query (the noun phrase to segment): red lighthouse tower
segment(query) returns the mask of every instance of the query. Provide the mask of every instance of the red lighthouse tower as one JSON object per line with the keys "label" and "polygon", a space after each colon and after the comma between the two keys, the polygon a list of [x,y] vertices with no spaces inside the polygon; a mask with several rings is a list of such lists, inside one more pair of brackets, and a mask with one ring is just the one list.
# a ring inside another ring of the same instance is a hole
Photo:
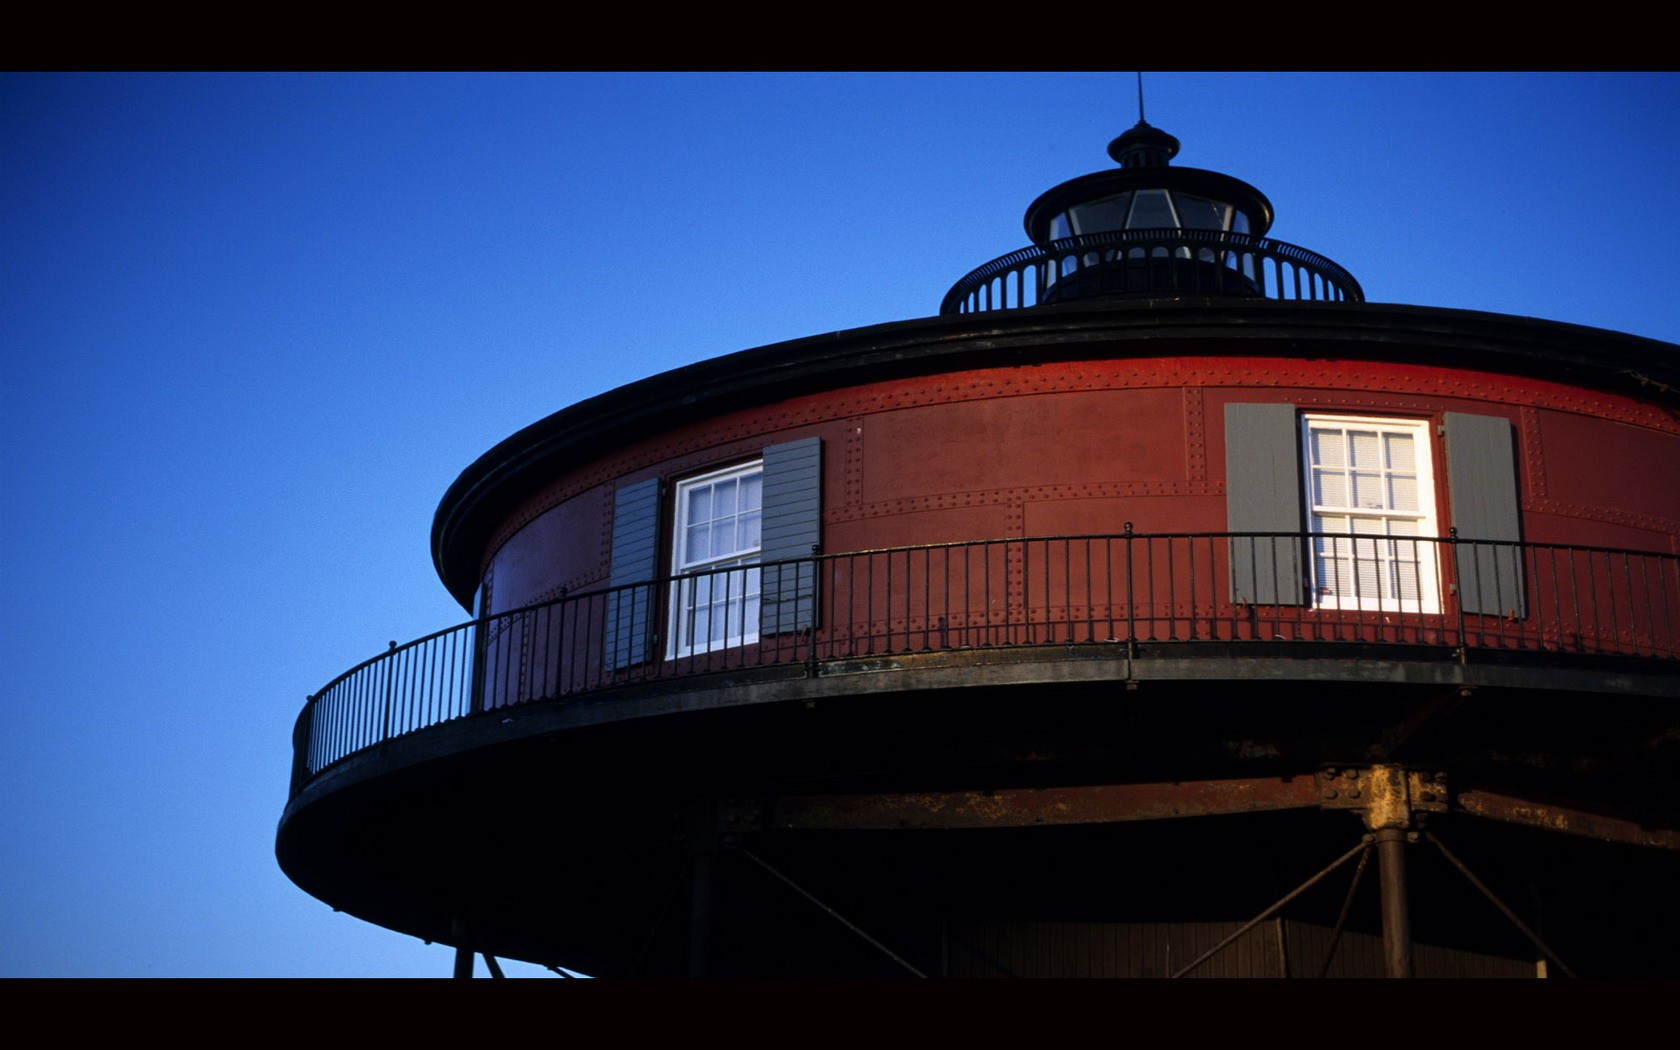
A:
{"label": "red lighthouse tower", "polygon": [[1348,271],[1312,251],[1270,238],[1272,204],[1241,179],[1173,164],[1179,141],[1142,122],[1109,144],[1118,166],[1054,186],[1026,209],[1027,246],[975,269],[949,291],[937,315],[756,348],[655,376],[564,409],[509,437],[468,467],[441,500],[432,536],[439,577],[474,619],[369,659],[315,693],[297,722],[295,774],[277,852],[294,881],[345,912],[474,954],[523,958],[603,975],[1513,975],[1673,973],[1662,939],[1680,932],[1675,700],[1680,699],[1680,347],[1610,331],[1494,314],[1369,303]]}

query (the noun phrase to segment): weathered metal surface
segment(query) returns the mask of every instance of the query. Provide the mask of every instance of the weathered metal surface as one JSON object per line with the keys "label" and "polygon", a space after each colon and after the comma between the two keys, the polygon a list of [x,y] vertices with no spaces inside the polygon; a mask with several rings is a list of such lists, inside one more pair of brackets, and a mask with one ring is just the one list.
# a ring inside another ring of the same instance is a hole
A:
{"label": "weathered metal surface", "polygon": [[774,802],[767,826],[790,829],[984,828],[1092,824],[1310,808],[1318,803],[1314,779],[1303,776],[1136,784],[957,792],[908,792],[784,797]]}
{"label": "weathered metal surface", "polygon": [[1372,831],[1387,828],[1408,828],[1413,826],[1413,815],[1418,812],[1448,812],[1447,776],[1444,772],[1408,771],[1397,765],[1379,764],[1366,767],[1343,767],[1327,766],[1318,771],[1316,779],[1321,807],[1326,809],[1361,810],[1367,826]]}
{"label": "weathered metal surface", "polygon": [[1647,826],[1633,820],[1551,803],[1542,803],[1482,790],[1466,790],[1458,793],[1454,807],[1457,811],[1496,820],[1610,842],[1680,850],[1680,828]]}

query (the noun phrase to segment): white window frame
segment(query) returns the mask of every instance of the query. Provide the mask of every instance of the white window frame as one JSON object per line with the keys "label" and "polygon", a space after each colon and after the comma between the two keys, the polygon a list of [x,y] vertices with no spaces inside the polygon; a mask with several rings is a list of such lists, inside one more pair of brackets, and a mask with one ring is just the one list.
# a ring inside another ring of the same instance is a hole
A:
{"label": "white window frame", "polygon": [[[760,553],[762,549],[762,489],[763,463],[761,458],[679,481],[676,486],[671,561],[673,581],[670,588],[666,657],[672,659],[755,643],[759,637],[759,612],[761,593]],[[737,546],[717,556],[689,557],[690,494],[699,488],[755,477],[760,480],[759,505],[742,513],[738,503],[734,517],[757,515],[758,544]],[[710,629],[711,617],[719,608],[725,612],[724,634],[714,637]],[[698,608],[705,609],[706,638],[693,637],[701,623]]]}
{"label": "white window frame", "polygon": [[[1304,413],[1300,419],[1305,515],[1309,536],[1308,567],[1312,605],[1326,609],[1433,614],[1442,612],[1438,543],[1438,515],[1429,420],[1316,413]],[[1385,452],[1379,465],[1354,464],[1345,446],[1342,466],[1315,463],[1313,432],[1333,429],[1367,431],[1382,435],[1405,434],[1412,438],[1414,462],[1411,471],[1394,467]],[[1319,477],[1340,471],[1345,481],[1343,503],[1317,503]],[[1393,483],[1410,479],[1415,485],[1415,510],[1396,509]],[[1355,507],[1357,474],[1368,493],[1374,483],[1377,498]],[[1377,594],[1361,593],[1361,566],[1370,566],[1369,574],[1376,582]],[[1415,565],[1416,580],[1410,594],[1402,594],[1410,580],[1406,568]],[[1326,528],[1326,518],[1345,520],[1347,529]],[[1334,579],[1327,579],[1326,560],[1339,567]],[[1320,536],[1349,537],[1326,543]],[[1347,585],[1341,585],[1345,566]]]}

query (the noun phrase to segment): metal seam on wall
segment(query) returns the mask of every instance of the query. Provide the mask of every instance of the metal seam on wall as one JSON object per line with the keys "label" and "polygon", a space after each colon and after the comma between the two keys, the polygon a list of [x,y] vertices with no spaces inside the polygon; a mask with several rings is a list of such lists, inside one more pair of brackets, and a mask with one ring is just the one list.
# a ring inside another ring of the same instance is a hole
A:
{"label": "metal seam on wall", "polygon": [[844,506],[852,507],[861,503],[863,488],[863,429],[866,417],[856,416],[849,419],[845,442],[844,463]]}
{"label": "metal seam on wall", "polygon": [[1207,453],[1203,388],[1197,386],[1185,388],[1183,392],[1187,477],[1192,481],[1204,481],[1207,476]]}
{"label": "metal seam on wall", "polygon": [[1632,512],[1607,509],[1595,504],[1584,504],[1542,497],[1533,500],[1532,511],[1536,513],[1551,514],[1612,524],[1618,524],[1658,532],[1680,535],[1680,520]]}
{"label": "metal seam on wall", "polygon": [[1225,493],[1224,483],[1203,481],[1144,482],[1106,482],[1009,488],[949,493],[875,501],[826,511],[823,521],[835,523],[877,518],[900,514],[984,506],[1014,505],[1016,516],[1024,516],[1025,502],[1058,500],[1172,496],[1216,496]]}
{"label": "metal seam on wall", "polygon": [[1540,431],[1539,413],[1533,406],[1524,406],[1520,413],[1520,428],[1526,471],[1524,490],[1531,500],[1542,500],[1547,496],[1546,477],[1543,459],[1543,444]]}

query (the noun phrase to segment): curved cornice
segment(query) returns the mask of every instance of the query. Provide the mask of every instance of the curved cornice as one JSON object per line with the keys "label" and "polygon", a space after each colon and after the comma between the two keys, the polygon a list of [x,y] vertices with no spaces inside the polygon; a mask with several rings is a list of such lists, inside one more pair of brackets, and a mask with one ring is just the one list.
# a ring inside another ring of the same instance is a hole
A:
{"label": "curved cornice", "polygon": [[564,408],[501,441],[466,468],[446,492],[433,519],[432,549],[435,568],[452,595],[470,611],[484,546],[507,513],[558,473],[655,432],[790,397],[901,377],[1080,358],[1243,354],[1308,358],[1335,357],[1437,364],[1552,379],[1629,395],[1680,400],[1680,346],[1626,334],[1531,318],[1416,306],[1196,298],[1072,303],[1064,306],[919,319],[824,334],[737,352],[649,377]]}

